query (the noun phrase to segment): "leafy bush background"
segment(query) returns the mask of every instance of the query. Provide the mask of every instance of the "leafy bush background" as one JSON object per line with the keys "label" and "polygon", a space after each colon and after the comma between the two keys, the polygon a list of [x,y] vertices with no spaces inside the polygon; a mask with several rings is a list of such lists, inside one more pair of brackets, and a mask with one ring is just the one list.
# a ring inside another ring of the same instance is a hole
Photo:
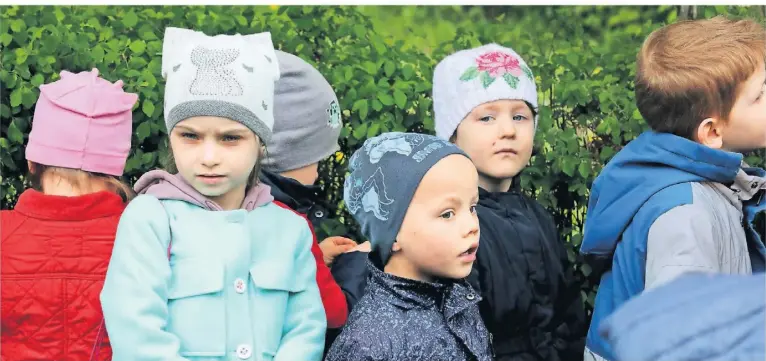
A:
{"label": "leafy bush background", "polygon": [[[12,208],[24,185],[24,149],[40,85],[58,79],[60,70],[83,71],[96,67],[107,80],[124,80],[126,90],[140,94],[134,113],[133,149],[125,173],[131,182],[147,171],[158,167],[168,146],[162,117],[164,85],[160,76],[162,40],[165,26],[193,28],[209,34],[270,31],[277,48],[298,55],[315,65],[333,85],[341,102],[345,126],[341,135],[341,151],[322,164],[320,178],[329,204],[338,206],[333,217],[318,230],[319,236],[344,234],[362,240],[342,205],[342,183],[348,157],[366,138],[388,131],[433,131],[430,91],[433,66],[442,58],[453,51],[492,42],[512,47],[524,57],[536,75],[541,106],[536,144],[537,154],[522,175],[522,187],[552,212],[576,266],[588,308],[592,307],[595,286],[588,266],[575,257],[581,241],[585,207],[591,182],[616,151],[646,128],[634,105],[633,84],[635,56],[644,38],[657,27],[678,20],[678,6],[640,7],[511,7],[431,6],[427,7],[213,6],[155,6],[145,7],[89,6],[1,6],[0,11],[0,120],[0,160],[2,209]],[[711,17],[719,14],[763,20],[763,7],[698,6],[697,17]],[[762,166],[763,154],[752,154],[748,161]]]}

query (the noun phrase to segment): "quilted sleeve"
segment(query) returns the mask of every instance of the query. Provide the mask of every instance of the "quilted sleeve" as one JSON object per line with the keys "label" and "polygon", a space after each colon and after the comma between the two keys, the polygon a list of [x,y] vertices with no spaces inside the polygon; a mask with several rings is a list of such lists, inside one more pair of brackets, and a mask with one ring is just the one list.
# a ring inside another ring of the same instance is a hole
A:
{"label": "quilted sleeve", "polygon": [[187,360],[179,355],[180,343],[178,338],[165,330],[168,314],[168,285],[171,273],[167,253],[170,237],[168,217],[164,207],[153,196],[141,195],[133,200],[128,206],[120,219],[113,251],[102,292],[100,296],[106,326],[113,352],[113,361],[178,361]]}

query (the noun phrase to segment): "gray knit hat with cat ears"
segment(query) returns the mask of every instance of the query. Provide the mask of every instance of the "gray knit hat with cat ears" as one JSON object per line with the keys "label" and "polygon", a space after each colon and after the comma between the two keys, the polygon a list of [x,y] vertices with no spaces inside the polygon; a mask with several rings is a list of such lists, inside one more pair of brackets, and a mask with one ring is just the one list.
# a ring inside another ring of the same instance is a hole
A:
{"label": "gray knit hat with cat ears", "polygon": [[279,78],[279,68],[270,33],[266,32],[248,35],[222,35],[208,36],[201,32],[185,29],[169,27],[165,30],[162,59],[162,75],[166,81],[164,103],[164,116],[168,133],[181,121],[196,116],[216,116],[231,119],[248,127],[266,143],[270,140],[274,123],[273,104],[275,83]]}

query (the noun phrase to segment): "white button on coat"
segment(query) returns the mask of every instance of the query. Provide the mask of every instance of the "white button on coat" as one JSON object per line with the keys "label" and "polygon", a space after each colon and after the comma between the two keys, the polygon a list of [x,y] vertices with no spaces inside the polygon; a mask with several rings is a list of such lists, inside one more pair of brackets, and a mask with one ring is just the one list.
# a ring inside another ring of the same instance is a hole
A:
{"label": "white button on coat", "polygon": [[246,284],[246,283],[243,279],[237,278],[234,282],[234,286],[237,293],[241,294],[245,292],[247,287]]}
{"label": "white button on coat", "polygon": [[252,350],[250,345],[246,345],[244,344],[238,346],[236,352],[238,357],[243,360],[250,358],[252,354]]}

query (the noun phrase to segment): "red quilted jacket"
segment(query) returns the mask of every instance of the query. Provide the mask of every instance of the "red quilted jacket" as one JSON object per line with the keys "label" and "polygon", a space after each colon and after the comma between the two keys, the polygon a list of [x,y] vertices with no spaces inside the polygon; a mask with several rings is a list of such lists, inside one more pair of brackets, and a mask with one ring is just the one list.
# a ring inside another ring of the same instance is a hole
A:
{"label": "red quilted jacket", "polygon": [[[27,190],[21,196],[14,210],[0,212],[0,273],[0,301],[2,324],[0,340],[0,358],[4,361],[36,360],[57,361],[89,361],[102,317],[99,297],[110,258],[119,218],[126,205],[118,195],[106,191],[77,197],[49,196],[33,190]],[[108,339],[104,337],[97,360],[110,360],[111,356]]]}

